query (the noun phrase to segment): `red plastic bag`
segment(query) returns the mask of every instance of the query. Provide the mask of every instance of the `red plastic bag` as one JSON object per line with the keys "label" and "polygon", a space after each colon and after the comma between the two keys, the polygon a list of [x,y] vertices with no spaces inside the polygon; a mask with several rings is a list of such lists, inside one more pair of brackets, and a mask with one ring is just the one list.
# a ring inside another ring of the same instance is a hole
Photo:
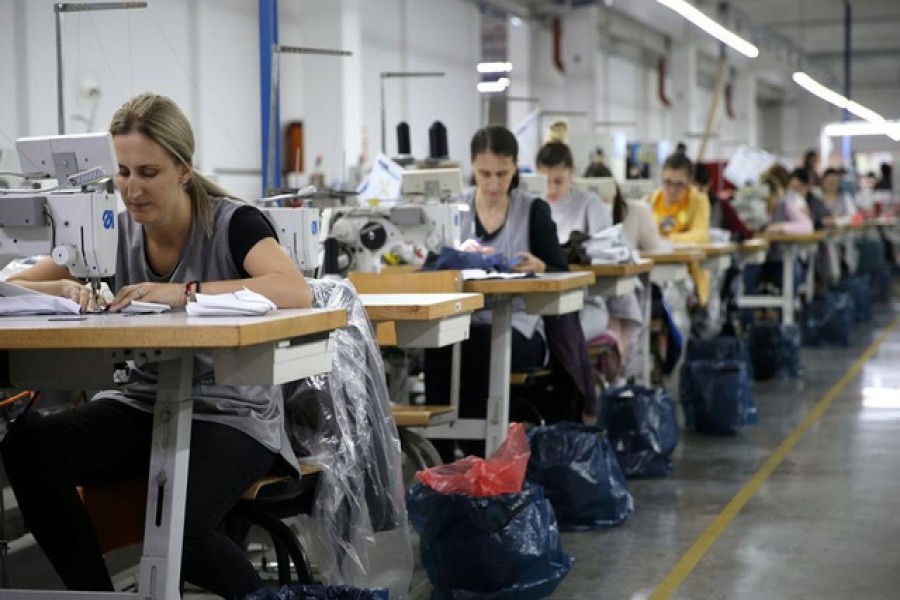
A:
{"label": "red plastic bag", "polygon": [[492,456],[487,459],[473,456],[468,456],[447,465],[442,465],[419,471],[415,475],[416,479],[439,493],[450,494],[462,494],[472,497],[486,497],[521,492],[530,455],[528,440],[521,423],[511,423],[505,440]]}

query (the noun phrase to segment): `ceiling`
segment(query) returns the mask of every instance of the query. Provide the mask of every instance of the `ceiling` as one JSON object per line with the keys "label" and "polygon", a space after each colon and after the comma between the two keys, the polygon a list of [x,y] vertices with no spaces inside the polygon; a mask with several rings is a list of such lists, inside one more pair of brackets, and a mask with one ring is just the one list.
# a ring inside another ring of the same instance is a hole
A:
{"label": "ceiling", "polygon": [[[696,6],[711,16],[722,15],[722,22],[755,41],[764,55],[768,54],[787,69],[806,68],[837,89],[844,89],[845,6],[849,3],[851,11],[851,80],[853,88],[900,88],[900,0],[734,0],[730,2],[715,0],[692,0]],[[582,5],[597,4],[610,11],[623,13],[651,28],[660,30],[660,23],[672,23],[660,11],[676,15],[653,0],[481,0],[486,4],[508,13],[538,19],[555,16]]]}

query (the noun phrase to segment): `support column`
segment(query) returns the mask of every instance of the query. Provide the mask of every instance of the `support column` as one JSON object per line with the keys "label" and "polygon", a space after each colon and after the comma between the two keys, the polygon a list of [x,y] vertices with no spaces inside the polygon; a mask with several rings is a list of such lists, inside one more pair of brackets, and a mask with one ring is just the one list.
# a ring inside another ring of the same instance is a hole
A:
{"label": "support column", "polygon": [[700,114],[698,105],[697,56],[697,47],[691,39],[675,44],[668,60],[668,84],[670,91],[672,122],[672,147],[679,142],[685,142],[688,146],[688,155],[693,157],[696,153],[696,140],[691,139],[688,134],[695,134],[703,131],[703,120],[705,115]]}
{"label": "support column", "polygon": [[756,99],[757,91],[757,80],[755,74],[749,71],[740,71],[735,78],[732,89],[732,107],[734,111],[734,129],[735,137],[746,140],[747,144],[753,148],[759,147],[758,114]]}

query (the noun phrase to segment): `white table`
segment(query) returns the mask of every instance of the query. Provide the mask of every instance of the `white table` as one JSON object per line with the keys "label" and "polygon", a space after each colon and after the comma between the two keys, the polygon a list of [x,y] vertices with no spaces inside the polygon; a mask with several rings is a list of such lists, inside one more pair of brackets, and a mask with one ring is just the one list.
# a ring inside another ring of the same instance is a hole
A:
{"label": "white table", "polygon": [[332,350],[330,332],[347,324],[344,310],[283,310],[256,317],[189,317],[183,312],[129,317],[119,314],[90,315],[66,320],[43,317],[6,317],[0,320],[0,347],[8,354],[10,383],[15,387],[42,389],[111,389],[114,366],[127,360],[159,364],[159,384],[153,424],[153,444],[148,475],[160,492],[148,495],[143,546],[137,592],[103,593],[1,589],[0,599],[71,598],[178,599],[191,423],[193,407],[190,398],[194,353],[206,350],[214,355],[216,383],[226,385],[274,385],[324,372],[331,369]]}
{"label": "white table", "polygon": [[827,238],[827,234],[821,231],[807,234],[789,234],[777,232],[759,234],[761,238],[771,243],[778,243],[782,245],[783,253],[782,259],[783,263],[781,296],[751,295],[741,295],[738,299],[738,306],[742,308],[781,308],[782,324],[793,324],[796,305],[794,295],[794,265],[801,252],[807,252],[809,265],[806,273],[805,292],[811,297],[814,289],[815,265],[818,244]]}
{"label": "white table", "polygon": [[485,440],[487,457],[505,440],[508,429],[512,331],[512,298],[520,294],[525,300],[526,310],[529,314],[558,315],[581,310],[586,288],[594,282],[594,274],[586,272],[564,272],[559,273],[546,273],[530,278],[469,280],[464,282],[464,291],[483,294],[491,297],[492,322],[489,388],[486,419],[459,419],[451,424],[429,428],[428,435],[433,438],[466,439]]}

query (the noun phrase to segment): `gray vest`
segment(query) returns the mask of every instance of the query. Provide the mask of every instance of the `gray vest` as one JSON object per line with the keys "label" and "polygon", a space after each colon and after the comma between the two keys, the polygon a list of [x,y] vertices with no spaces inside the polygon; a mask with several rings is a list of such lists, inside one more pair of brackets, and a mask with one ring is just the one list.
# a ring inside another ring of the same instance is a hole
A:
{"label": "gray vest", "polygon": [[[230,221],[236,209],[247,204],[227,199],[213,199],[213,235],[207,236],[198,220],[194,219],[189,239],[173,271],[161,276],[153,273],[145,258],[143,228],[124,211],[118,215],[119,247],[115,285],[117,291],[124,286],[142,282],[181,283],[194,280],[205,281],[229,280],[242,278],[232,259],[228,236]],[[195,419],[219,423],[238,429],[258,441],[267,448],[282,455],[290,465],[296,467],[297,462],[284,431],[283,398],[280,386],[226,386],[214,384],[212,355],[207,352],[195,353],[192,393]],[[129,382],[119,389],[101,392],[94,398],[112,398],[142,410],[152,411],[156,396],[158,376],[156,365],[131,368]]]}
{"label": "gray vest", "polygon": [[[512,259],[520,252],[529,251],[530,213],[532,203],[536,197],[515,188],[510,193],[510,200],[506,220],[494,239],[482,243],[504,254],[508,259]],[[512,326],[527,338],[531,338],[536,331],[543,337],[543,323],[538,315],[530,315],[526,313],[524,300],[519,296],[515,296],[512,301]],[[469,210],[461,212],[461,240],[475,238],[475,219],[476,215],[475,202],[476,188],[469,188],[455,201],[468,205]],[[491,311],[487,308],[476,312],[473,316],[473,323],[491,323]]]}

